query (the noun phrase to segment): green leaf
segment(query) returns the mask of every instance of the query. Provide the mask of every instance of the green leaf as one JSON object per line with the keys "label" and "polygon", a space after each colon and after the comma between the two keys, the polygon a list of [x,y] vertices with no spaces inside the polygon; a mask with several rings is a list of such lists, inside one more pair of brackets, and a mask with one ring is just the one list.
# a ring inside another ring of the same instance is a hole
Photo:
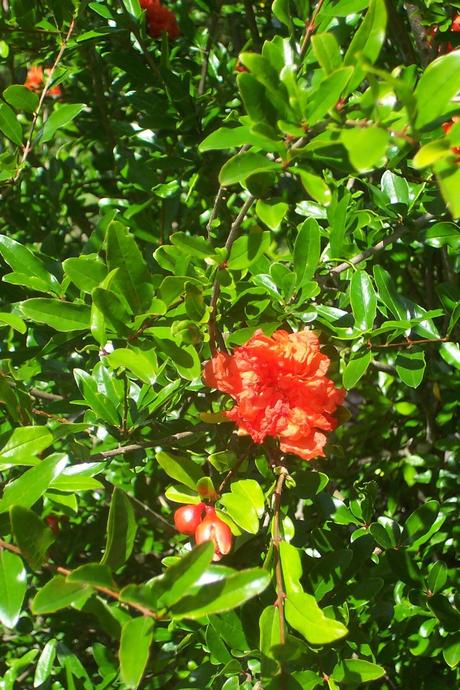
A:
{"label": "green leaf", "polygon": [[302,576],[302,566],[299,551],[298,549],[288,542],[282,541],[280,544],[280,555],[282,568],[283,578],[287,595],[294,593],[301,593],[303,590],[300,580]]}
{"label": "green leaf", "polygon": [[253,534],[257,534],[259,527],[259,522],[256,510],[252,504],[247,502],[242,496],[231,493],[226,493],[220,496],[219,502],[226,508],[231,518],[244,530]]}
{"label": "green leaf", "polygon": [[321,83],[309,103],[306,116],[310,127],[317,124],[324,116],[328,111],[335,107],[353,74],[355,68],[351,67],[343,67],[333,72],[325,79]]}
{"label": "green leaf", "polygon": [[424,352],[408,352],[406,351],[398,353],[395,363],[397,373],[403,382],[407,385],[413,388],[417,388],[423,380],[426,365]]}
{"label": "green leaf", "polygon": [[404,535],[405,539],[408,544],[417,544],[424,543],[426,537],[429,533],[432,527],[435,522],[439,512],[439,503],[433,499],[423,504],[412,513],[407,519],[404,526]]}
{"label": "green leaf", "polygon": [[53,436],[46,426],[25,426],[14,429],[7,442],[0,451],[0,471],[2,471],[16,465],[34,465],[39,462],[36,456],[52,444],[53,440]]}
{"label": "green leaf", "polygon": [[103,317],[105,326],[121,337],[129,337],[131,333],[130,328],[126,325],[132,320],[124,301],[114,291],[100,287],[96,287],[92,293],[93,304],[99,310]]}
{"label": "green leaf", "polygon": [[160,451],[156,453],[156,458],[159,464],[169,477],[183,484],[191,489],[195,490],[197,482],[204,476],[202,471],[197,464],[187,457],[183,456],[173,455],[164,451]]}
{"label": "green leaf", "polygon": [[[351,42],[345,54],[343,62],[345,66],[355,66],[358,57],[362,57],[372,64],[377,60],[385,38],[385,34],[387,15],[385,0],[370,0],[369,8],[359,28],[355,33]],[[359,85],[365,75],[365,71],[358,66],[355,70],[355,74],[348,86],[348,91],[351,92]]]}
{"label": "green leaf", "polygon": [[270,229],[274,230],[278,229],[289,208],[288,204],[281,202],[268,202],[258,199],[256,206],[256,212],[261,221],[267,225]]}
{"label": "green leaf", "polygon": [[355,321],[355,327],[363,331],[368,331],[372,329],[376,315],[377,304],[377,300],[372,281],[366,271],[362,270],[358,270],[353,273],[350,283],[350,300],[353,314]]}
{"label": "green leaf", "polygon": [[197,619],[203,616],[223,612],[237,607],[264,591],[270,582],[270,576],[267,571],[260,568],[251,568],[228,576],[216,582],[201,586],[197,592],[185,597],[172,607],[170,612],[173,619]]}
{"label": "green leaf", "polygon": [[115,487],[112,495],[107,526],[107,535],[105,552],[101,561],[102,564],[107,566],[113,570],[118,570],[128,559],[132,552],[137,528],[134,510],[128,496],[119,488]]}
{"label": "green leaf", "polygon": [[3,91],[3,99],[17,110],[22,110],[31,113],[35,112],[38,106],[39,100],[38,95],[23,85],[17,84],[12,84]]}
{"label": "green leaf", "polygon": [[31,610],[34,615],[42,615],[52,613],[72,605],[78,605],[87,599],[91,594],[91,589],[84,587],[78,583],[68,583],[63,575],[56,575],[39,590],[32,601],[31,606]]}
{"label": "green leaf", "polygon": [[[454,158],[450,157],[436,163],[434,167],[437,181],[442,195],[453,218],[460,218],[460,196],[458,193],[460,186],[460,167]],[[460,51],[456,51],[459,58],[460,58]]]}
{"label": "green leaf", "polygon": [[22,146],[22,136],[23,134],[21,125],[12,109],[5,103],[0,103],[0,131],[15,144],[18,146]]}
{"label": "green leaf", "polygon": [[323,206],[328,206],[331,201],[331,192],[328,186],[321,177],[301,168],[291,168],[292,172],[299,175],[303,186],[306,192],[316,201]]}
{"label": "green leaf", "polygon": [[450,151],[450,145],[446,138],[432,141],[422,146],[417,152],[413,159],[413,164],[416,169],[421,169],[433,164],[449,155]]}
{"label": "green leaf", "polygon": [[109,271],[119,269],[113,281],[120,293],[124,295],[128,303],[135,314],[142,313],[149,307],[152,298],[153,290],[151,283],[151,277],[142,254],[135,240],[124,225],[118,222],[112,222],[109,226],[107,232],[107,263]]}
{"label": "green leaf", "polygon": [[215,255],[211,243],[201,236],[189,235],[183,232],[178,232],[170,235],[170,240],[173,245],[178,247],[182,251],[191,256],[195,256],[202,259],[207,259],[212,257]]}
{"label": "green leaf", "polygon": [[354,387],[366,372],[372,359],[372,354],[370,350],[356,353],[348,362],[343,373],[343,385],[348,390]]}
{"label": "green leaf", "polygon": [[26,247],[12,239],[4,235],[0,235],[0,252],[4,259],[15,272],[19,274],[26,274],[30,277],[34,277],[38,278],[51,290],[55,292],[59,292],[59,284],[56,278],[48,272],[43,262],[37,257]]}
{"label": "green leaf", "polygon": [[145,351],[132,346],[129,348],[118,348],[111,353],[105,358],[110,367],[115,369],[122,367],[130,371],[144,383],[152,385],[156,382],[156,378],[158,367],[156,355],[154,350]]}
{"label": "green leaf", "polygon": [[269,248],[271,240],[271,234],[267,231],[262,232],[253,232],[248,235],[244,235],[238,238],[233,244],[227,264],[229,270],[242,270],[247,268],[261,257]]}
{"label": "green leaf", "polygon": [[27,330],[27,327],[24,321],[18,316],[12,313],[6,312],[0,312],[0,324],[5,324],[22,334],[25,334]]}
{"label": "green leaf", "polygon": [[339,621],[326,617],[316,602],[314,597],[303,592],[291,592],[287,597],[285,601],[285,613],[287,622],[298,632],[304,636],[307,641],[312,644],[329,644],[345,636],[348,632],[347,628]]}
{"label": "green leaf", "polygon": [[22,559],[15,554],[0,548],[0,623],[8,628],[14,628],[19,618],[27,588],[26,573]]}
{"label": "green leaf", "polygon": [[344,659],[336,665],[332,673],[332,677],[338,682],[351,683],[353,686],[359,683],[363,683],[375,680],[385,675],[385,669],[379,665],[360,659]]}
{"label": "green leaf", "polygon": [[437,561],[430,566],[427,582],[428,588],[431,593],[435,594],[442,591],[447,581],[447,568],[445,564],[441,561]]}
{"label": "green leaf", "polygon": [[459,664],[460,660],[460,633],[456,633],[456,634],[448,636],[444,643],[443,657],[446,662],[451,668],[455,668]]}
{"label": "green leaf", "polygon": [[36,466],[25,472],[18,478],[6,485],[0,503],[0,513],[8,511],[11,506],[18,505],[29,508],[41,497],[55,478],[60,475],[68,463],[68,457],[62,454],[57,453],[47,457]]}
{"label": "green leaf", "polygon": [[28,300],[21,302],[19,306],[24,316],[28,319],[35,322],[47,325],[57,331],[62,332],[68,332],[89,330],[90,322],[90,308],[86,305],[45,298],[33,298]]}
{"label": "green leaf", "polygon": [[316,59],[327,75],[328,75],[341,67],[342,62],[339,45],[335,36],[333,33],[325,32],[314,34],[311,38],[313,53]]}
{"label": "green leaf", "polygon": [[34,570],[38,570],[46,559],[48,549],[55,539],[53,533],[44,523],[35,512],[18,505],[15,505],[10,508],[10,517],[11,525],[16,542],[22,554],[30,566]]}
{"label": "green leaf", "polygon": [[208,542],[204,542],[193,549],[178,562],[167,569],[164,574],[152,581],[152,587],[159,590],[158,605],[159,608],[165,607],[168,608],[183,598],[190,589],[200,578],[211,563],[214,552],[214,547],[212,543]]}
{"label": "green leaf", "polygon": [[439,248],[447,245],[455,249],[460,248],[460,230],[456,224],[449,222],[438,222],[426,229],[421,234],[425,244],[432,247]]}
{"label": "green leaf", "polygon": [[369,528],[371,535],[380,546],[385,549],[393,549],[400,546],[401,538],[401,529],[398,523],[391,519],[383,516],[380,516],[377,523],[372,523]]}
{"label": "green leaf", "polygon": [[422,75],[415,91],[417,107],[416,127],[422,129],[433,123],[447,112],[451,99],[460,91],[460,54],[457,50],[434,60],[427,66]]}
{"label": "green leaf", "polygon": [[318,267],[321,250],[321,242],[320,227],[317,221],[313,218],[309,218],[301,226],[295,241],[293,256],[294,268],[296,275],[296,285],[300,286],[304,281],[312,279]]}
{"label": "green leaf", "polygon": [[238,154],[227,161],[222,168],[219,175],[219,181],[221,185],[226,186],[245,181],[250,176],[262,172],[281,170],[280,164],[270,160],[263,155],[258,153],[246,152]]}
{"label": "green leaf", "polygon": [[120,419],[114,403],[109,398],[98,391],[97,383],[92,375],[80,369],[74,369],[73,373],[77,384],[84,396],[86,404],[90,406],[98,417],[107,421],[116,427],[119,423]]}
{"label": "green leaf", "polygon": [[58,106],[46,121],[42,131],[41,140],[42,144],[52,140],[56,131],[60,128],[64,127],[72,122],[77,116],[86,106],[82,103],[76,103],[72,104],[62,104]]}
{"label": "green leaf", "polygon": [[123,625],[121,635],[119,655],[120,663],[120,676],[123,683],[129,688],[136,689],[141,681],[149,658],[150,648],[153,637],[153,620],[143,617],[139,617],[128,621]]}
{"label": "green leaf", "polygon": [[360,172],[366,172],[376,167],[380,167],[384,162],[389,139],[389,135],[388,131],[382,128],[374,126],[360,128],[358,127],[347,130],[343,130],[341,134],[341,140],[348,152],[350,161],[354,168]]}
{"label": "green leaf", "polygon": [[104,263],[94,256],[81,256],[79,257],[66,259],[63,263],[63,268],[65,272],[76,286],[82,291],[89,294],[95,288],[107,277],[107,269]]}
{"label": "green leaf", "polygon": [[397,204],[408,207],[410,201],[409,194],[409,186],[405,178],[402,177],[393,173],[389,170],[387,170],[383,173],[380,184],[381,189],[388,198],[391,205],[397,205]]}
{"label": "green leaf", "polygon": [[113,580],[111,571],[108,566],[97,563],[88,563],[71,571],[71,572],[66,579],[68,583],[78,583],[84,585],[90,585],[96,587],[102,587],[112,589],[116,589]]}
{"label": "green leaf", "polygon": [[53,639],[47,642],[43,649],[37,662],[34,676],[33,687],[36,688],[44,684],[51,676],[56,655],[56,650],[57,640]]}
{"label": "green leaf", "polygon": [[389,273],[384,268],[379,265],[375,265],[373,270],[379,298],[397,319],[405,320],[411,317],[397,292],[395,285]]}
{"label": "green leaf", "polygon": [[265,500],[263,492],[260,485],[256,480],[250,479],[239,480],[231,483],[231,492],[243,497],[245,501],[248,501],[255,509],[259,518],[261,518],[265,510]]}

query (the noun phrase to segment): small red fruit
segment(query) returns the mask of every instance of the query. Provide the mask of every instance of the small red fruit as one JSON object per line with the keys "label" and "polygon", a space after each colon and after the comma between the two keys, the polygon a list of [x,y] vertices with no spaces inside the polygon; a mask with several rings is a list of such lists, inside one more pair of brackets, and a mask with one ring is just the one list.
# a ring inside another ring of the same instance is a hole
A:
{"label": "small red fruit", "polygon": [[228,525],[218,518],[213,508],[206,507],[206,511],[207,515],[203,521],[197,527],[195,533],[195,540],[198,545],[206,541],[210,541],[214,542],[215,553],[214,554],[213,561],[219,561],[222,557],[230,552],[232,545],[232,534]]}
{"label": "small red fruit", "polygon": [[180,532],[185,534],[192,535],[194,534],[201,521],[204,508],[204,505],[201,503],[196,505],[184,505],[177,509],[174,514],[174,521],[176,529]]}
{"label": "small red fruit", "polygon": [[52,515],[50,515],[45,518],[45,520],[48,526],[56,536],[59,534],[60,530],[59,520],[56,516]]}

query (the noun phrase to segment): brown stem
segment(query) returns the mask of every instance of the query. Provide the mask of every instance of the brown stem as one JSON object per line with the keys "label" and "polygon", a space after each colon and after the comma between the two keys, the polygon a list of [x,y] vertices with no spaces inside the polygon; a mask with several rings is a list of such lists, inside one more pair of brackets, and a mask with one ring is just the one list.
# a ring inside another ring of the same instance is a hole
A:
{"label": "brown stem", "polygon": [[68,43],[74,30],[75,26],[76,17],[73,17],[71,21],[66,35],[62,42],[60,49],[52,66],[49,71],[43,90],[41,94],[37,108],[33,116],[31,127],[28,138],[24,147],[20,164],[12,181],[14,184],[19,179],[22,170],[32,149],[32,141],[39,115],[50,86],[52,82],[55,70],[62,58]]}
{"label": "brown stem", "polygon": [[218,488],[218,493],[221,494],[228,483],[236,474],[239,468],[246,458],[243,454],[235,463],[233,467],[230,469]]}
{"label": "brown stem", "polygon": [[216,195],[213,208],[206,227],[209,240],[211,234],[212,226],[213,221],[215,220],[218,214],[221,204],[224,199],[226,188],[222,186],[220,186]]}
{"label": "brown stem", "polygon": [[409,348],[416,345],[434,343],[453,342],[450,338],[446,337],[442,337],[440,338],[432,338],[434,339],[426,338],[418,339],[414,340],[409,338],[404,341],[395,342],[383,344],[374,344],[370,341],[368,341],[367,345],[369,349],[378,349],[401,348]]}
{"label": "brown stem", "polygon": [[304,36],[301,44],[300,57],[303,58],[307,50],[311,36],[314,32],[316,28],[316,20],[324,2],[324,0],[318,0],[318,1],[311,17],[311,19],[306,21],[306,28]]}
{"label": "brown stem", "polygon": [[350,265],[356,265],[382,250],[388,245],[396,241],[403,236],[413,230],[417,230],[424,226],[432,218],[431,214],[424,214],[424,215],[415,220],[411,228],[405,226],[400,228],[390,235],[382,240],[372,247],[365,250],[359,254],[353,257],[348,261],[340,264],[329,271],[330,275],[337,275],[350,268]]}
{"label": "brown stem", "polygon": [[212,46],[215,36],[219,19],[220,5],[220,1],[219,1],[216,8],[216,12],[213,13],[209,23],[208,36],[204,53],[200,77],[200,81],[198,87],[198,96],[202,96],[204,92],[208,70],[209,62]]}
{"label": "brown stem", "polygon": [[286,639],[286,629],[284,615],[284,603],[286,596],[284,589],[284,585],[280,553],[280,544],[282,540],[280,532],[280,513],[282,492],[285,480],[288,474],[287,469],[283,466],[279,467],[280,473],[276,485],[274,495],[273,535],[273,539],[275,566],[275,573],[277,598],[274,605],[278,608],[280,631],[280,643],[285,645]]}
{"label": "brown stem", "polygon": [[[208,330],[210,338],[210,346],[213,356],[218,350],[225,351],[225,344],[221,334],[217,326],[217,305],[220,294],[220,285],[218,275],[218,271],[216,271],[216,275],[213,282],[210,305],[211,312],[208,324]],[[248,212],[255,200],[254,196],[250,195],[244,203],[241,209],[231,227],[225,246],[228,256],[234,242],[238,236],[243,222]]]}
{"label": "brown stem", "polygon": [[[124,604],[133,609],[139,611],[142,615],[156,619],[158,618],[157,614],[149,609],[133,602],[120,602],[120,596],[119,592],[106,587],[92,584],[91,587],[97,591]],[[66,568],[48,563],[44,563],[42,567],[67,577],[73,572]],[[0,539],[0,549],[4,549],[23,557],[21,550],[19,548]]]}

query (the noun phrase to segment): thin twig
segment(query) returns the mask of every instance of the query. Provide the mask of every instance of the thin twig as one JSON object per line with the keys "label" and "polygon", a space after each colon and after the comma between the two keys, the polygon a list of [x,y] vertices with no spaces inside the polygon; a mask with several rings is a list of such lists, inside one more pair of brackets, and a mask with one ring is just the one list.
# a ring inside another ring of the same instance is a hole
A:
{"label": "thin twig", "polygon": [[51,393],[34,388],[30,388],[28,392],[32,397],[49,401],[55,402],[65,400],[64,396]]}
{"label": "thin twig", "polygon": [[31,127],[28,138],[24,147],[20,164],[12,181],[14,184],[19,179],[22,170],[32,149],[32,141],[39,115],[50,86],[54,77],[54,73],[63,56],[65,50],[73,32],[75,27],[76,17],[74,16],[71,21],[66,35],[61,45],[60,49],[52,66],[49,71],[44,87],[41,94],[37,108],[33,116]]}
{"label": "thin twig", "polygon": [[382,240],[372,247],[365,250],[359,254],[333,268],[329,271],[330,275],[337,275],[350,268],[350,265],[356,265],[377,253],[383,249],[388,245],[396,241],[408,233],[419,229],[428,222],[432,218],[431,214],[425,214],[416,220],[415,220],[412,227],[403,226],[387,237]]}
{"label": "thin twig", "polygon": [[[121,602],[119,592],[109,588],[102,586],[91,584],[90,587],[105,595],[116,600],[121,604],[123,604],[138,611],[147,617],[158,619],[158,617],[156,613],[145,607],[134,602]],[[44,563],[42,567],[67,577],[72,573],[72,570],[63,567],[48,563]],[[0,539],[0,549],[6,550],[16,554],[22,557],[24,557],[20,549],[13,545]]]}
{"label": "thin twig", "polygon": [[[213,284],[210,304],[211,312],[208,324],[208,330],[210,338],[210,345],[212,354],[214,354],[219,350],[225,351],[225,345],[221,334],[217,326],[217,305],[220,294],[220,285],[217,269]],[[225,248],[229,254],[232,246],[239,234],[243,222],[248,212],[255,200],[254,196],[250,195],[244,203],[241,209],[231,227],[227,240],[225,244]]]}
{"label": "thin twig", "polygon": [[213,14],[209,23],[207,43],[204,52],[199,84],[198,87],[198,96],[202,96],[205,89],[211,51],[216,32],[219,19],[219,14],[221,2],[219,0],[216,4],[216,10]]}
{"label": "thin twig", "polygon": [[257,25],[256,18],[254,13],[253,4],[250,0],[244,0],[244,4],[247,23],[248,24],[252,39],[254,50],[260,50],[261,41]]}
{"label": "thin twig", "polygon": [[302,41],[300,53],[300,57],[303,58],[305,55],[311,36],[316,28],[316,20],[324,2],[324,0],[318,0],[317,4],[313,12],[312,16],[310,20],[306,22],[306,28],[304,37]]}
{"label": "thin twig", "polygon": [[433,338],[411,339],[409,338],[404,341],[400,341],[396,342],[381,344],[374,344],[370,341],[368,341],[367,346],[370,349],[378,349],[401,348],[410,348],[417,345],[449,342],[453,342],[450,338],[446,337],[442,337],[440,338]]}
{"label": "thin twig", "polygon": [[[274,496],[273,519],[273,537],[272,541],[274,549],[275,577],[276,581],[276,589],[277,597],[274,605],[278,609],[280,632],[280,644],[284,645],[286,641],[286,627],[285,622],[284,609],[286,594],[284,589],[284,585],[280,552],[280,544],[282,540],[280,529],[280,518],[281,500],[284,483],[288,475],[287,469],[282,466],[278,467],[280,473],[276,485]],[[284,673],[282,668],[281,675],[281,681],[284,685]]]}
{"label": "thin twig", "polygon": [[218,488],[218,493],[221,494],[228,483],[235,475],[239,468],[246,458],[243,454],[235,463],[233,467],[230,469]]}
{"label": "thin twig", "polygon": [[212,211],[210,216],[206,227],[208,238],[209,240],[210,236],[213,222],[217,218],[220,207],[225,195],[226,188],[224,186],[220,186],[216,195]]}

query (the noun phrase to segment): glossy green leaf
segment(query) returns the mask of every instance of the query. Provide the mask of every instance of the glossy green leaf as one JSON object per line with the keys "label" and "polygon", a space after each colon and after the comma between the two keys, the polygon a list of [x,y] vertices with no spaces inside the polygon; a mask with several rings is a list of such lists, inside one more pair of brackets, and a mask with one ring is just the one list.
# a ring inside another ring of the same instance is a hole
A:
{"label": "glossy green leaf", "polygon": [[385,195],[388,197],[390,204],[394,205],[398,204],[404,206],[409,206],[409,186],[405,178],[395,174],[388,170],[386,170],[383,174],[380,182],[381,188]]}
{"label": "glossy green leaf", "polygon": [[303,590],[300,580],[302,576],[302,567],[299,550],[287,541],[282,541],[279,546],[283,577],[283,578],[287,595],[294,593],[301,593]]}
{"label": "glossy green leaf", "polygon": [[148,308],[153,294],[150,275],[147,265],[135,240],[124,225],[118,222],[112,222],[108,227],[106,240],[107,246],[107,264],[109,271],[118,269],[113,283],[124,296],[134,313],[141,313]]}
{"label": "glossy green leaf", "polygon": [[356,127],[352,129],[342,130],[341,139],[348,152],[349,158],[353,167],[360,172],[366,172],[376,167],[380,167],[384,162],[389,139],[389,134],[385,129],[373,126],[362,128]]}
{"label": "glossy green leaf", "polygon": [[33,685],[34,689],[42,685],[50,678],[56,656],[56,650],[57,640],[53,639],[47,642],[44,647],[37,662],[34,676]]}
{"label": "glossy green leaf", "polygon": [[205,615],[209,615],[229,610],[237,607],[264,591],[270,582],[270,577],[267,571],[260,568],[253,568],[230,575],[219,581],[204,585],[195,593],[183,598],[171,608],[171,616],[176,619],[186,618],[191,619],[197,619]]}
{"label": "glossy green leaf", "polygon": [[443,657],[449,667],[454,668],[460,663],[460,633],[454,634],[447,637],[443,651]]}
{"label": "glossy green leaf", "polygon": [[195,489],[198,481],[204,476],[199,466],[188,457],[173,455],[164,451],[160,451],[156,454],[156,458],[159,464],[169,477],[183,484],[191,489]]}
{"label": "glossy green leaf", "polygon": [[428,589],[434,594],[440,592],[444,587],[447,581],[447,568],[445,564],[441,561],[437,561],[431,565],[428,576],[427,581]]}
{"label": "glossy green leaf", "polygon": [[426,536],[435,522],[439,511],[439,503],[433,499],[423,504],[410,515],[407,519],[404,526],[404,533],[406,540],[409,544],[419,543],[419,540]]}
{"label": "glossy green leaf", "polygon": [[367,332],[372,329],[376,315],[377,304],[377,300],[372,281],[366,271],[362,270],[357,270],[352,276],[350,283],[350,300],[353,314],[355,321],[355,327]]}
{"label": "glossy green leaf", "polygon": [[274,171],[280,170],[280,165],[258,153],[246,152],[238,154],[225,163],[220,172],[219,177],[220,184],[226,186],[245,181],[250,176],[261,172]]}
{"label": "glossy green leaf", "polygon": [[[387,17],[386,5],[384,0],[370,0],[368,10],[359,28],[354,35],[346,51],[343,62],[344,66],[355,65],[358,57],[364,57],[371,64],[375,62],[379,54],[384,42]],[[365,72],[358,66],[349,85],[349,91],[354,90],[363,79]]]}
{"label": "glossy green leaf", "polygon": [[305,221],[302,225],[295,240],[293,257],[294,263],[294,268],[297,280],[297,285],[299,285],[305,280],[310,280],[314,275],[318,267],[321,249],[321,244],[320,227],[318,223],[313,217]]}
{"label": "glossy green leaf", "polygon": [[256,206],[256,212],[261,221],[271,229],[275,230],[279,228],[288,210],[288,204],[281,202],[276,203],[263,201],[262,199],[258,199]]}
{"label": "glossy green leaf", "polygon": [[310,126],[317,124],[324,116],[329,111],[335,107],[352,76],[354,71],[354,67],[344,67],[334,71],[322,82],[313,96],[308,108],[307,117]]}
{"label": "glossy green leaf", "polygon": [[348,390],[354,387],[366,372],[372,360],[372,353],[370,350],[356,353],[351,357],[347,363],[343,373],[343,385]]}
{"label": "glossy green leaf", "polygon": [[20,317],[15,314],[7,312],[0,312],[0,325],[6,324],[17,331],[22,334],[26,333],[27,327],[24,321]]}
{"label": "glossy green leaf", "polygon": [[413,388],[417,388],[423,380],[426,365],[424,352],[421,351],[417,352],[404,351],[399,353],[396,358],[395,364],[398,375],[405,384]]}
{"label": "glossy green leaf", "polygon": [[337,664],[333,670],[332,675],[337,682],[342,682],[346,684],[350,683],[354,685],[358,683],[363,683],[375,680],[385,675],[385,669],[381,666],[362,659],[345,659]]}
{"label": "glossy green leaf", "polygon": [[420,79],[415,92],[417,108],[416,126],[421,129],[430,124],[445,113],[451,100],[460,90],[460,54],[457,50],[434,60],[427,66]]}
{"label": "glossy green leaf", "polygon": [[17,84],[12,84],[5,89],[3,93],[3,97],[7,103],[17,110],[22,110],[29,113],[33,113],[37,108],[39,101],[38,95],[23,85]]}
{"label": "glossy green leaf", "polygon": [[261,257],[264,252],[266,252],[270,244],[271,238],[270,232],[254,232],[238,238],[234,243],[231,250],[229,258],[227,263],[229,270],[242,270],[247,268]]}
{"label": "glossy green leaf", "polygon": [[421,169],[433,164],[449,155],[450,151],[450,145],[446,138],[432,141],[420,147],[413,159],[413,164],[416,169]]}
{"label": "glossy green leaf", "polygon": [[329,75],[341,66],[342,62],[339,45],[335,36],[333,33],[325,32],[313,34],[311,40],[313,52],[318,62],[328,76]]}
{"label": "glossy green leaf", "polygon": [[131,372],[144,383],[152,385],[156,382],[156,375],[158,370],[156,354],[154,350],[145,351],[138,348],[132,347],[130,348],[118,348],[108,355],[106,359],[110,367],[116,369],[121,367]]}
{"label": "glossy green leaf", "polygon": [[137,526],[133,507],[127,495],[119,488],[115,486],[112,496],[107,525],[107,529],[106,548],[101,563],[107,566],[113,570],[117,570],[127,561],[131,554],[133,549]]}
{"label": "glossy green leaf", "polygon": [[81,256],[79,257],[66,259],[63,263],[63,268],[65,272],[76,286],[85,293],[89,293],[101,283],[107,277],[107,268],[96,256]]}
{"label": "glossy green leaf", "polygon": [[13,110],[5,103],[0,103],[0,131],[17,146],[21,146],[23,136],[22,127]]}
{"label": "glossy green leaf", "polygon": [[30,566],[34,570],[38,570],[46,559],[48,549],[55,540],[52,532],[39,517],[35,512],[18,505],[10,507],[10,521],[16,543],[20,549],[22,554]]}
{"label": "glossy green leaf", "polygon": [[329,644],[345,636],[348,632],[347,628],[339,621],[326,617],[312,596],[303,592],[291,592],[285,600],[285,614],[287,622],[298,632],[303,635],[308,642],[312,644]]}
{"label": "glossy green leaf", "polygon": [[148,662],[153,635],[153,620],[143,617],[139,617],[128,621],[123,626],[121,635],[119,655],[120,663],[120,675],[123,683],[129,688],[134,689],[138,687],[141,681]]}
{"label": "glossy green leaf", "polygon": [[0,548],[0,623],[8,628],[14,628],[19,618],[27,588],[26,573],[22,559],[17,555],[6,550]]}
{"label": "glossy green leaf", "polygon": [[293,168],[292,172],[299,175],[303,186],[306,191],[315,201],[324,206],[330,205],[331,199],[331,192],[325,181],[319,176],[301,168]]}
{"label": "glossy green leaf", "polygon": [[102,587],[112,589],[116,589],[113,580],[111,571],[108,566],[97,563],[87,563],[71,571],[71,573],[67,576],[66,581],[70,583],[76,583],[84,585],[89,585],[97,587]]}
{"label": "glossy green leaf", "polygon": [[77,605],[85,600],[91,594],[91,590],[77,583],[68,583],[63,575],[56,575],[43,586],[37,593],[31,603],[31,610],[34,615],[42,615],[52,613],[72,605]]}
{"label": "glossy green leaf", "polygon": [[67,332],[89,330],[90,320],[90,309],[86,305],[45,298],[33,298],[20,303],[20,307],[21,311],[26,318],[34,322],[47,325],[57,331],[62,332]]}
{"label": "glossy green leaf", "polygon": [[226,493],[221,495],[219,501],[226,509],[231,518],[244,530],[253,534],[257,534],[259,527],[259,521],[256,510],[252,504],[246,500],[243,499],[241,495],[237,495],[232,493]]}
{"label": "glossy green leaf", "polygon": [[232,493],[244,497],[245,501],[248,501],[255,509],[259,518],[262,517],[265,510],[265,498],[259,482],[252,479],[244,479],[232,482],[231,487]]}
{"label": "glossy green leaf", "polygon": [[16,465],[29,465],[33,466],[39,462],[37,455],[51,445],[53,441],[53,437],[47,426],[25,426],[14,429],[8,440],[0,452],[0,471],[2,471]]}
{"label": "glossy green leaf", "polygon": [[4,235],[0,235],[0,253],[11,268],[18,274],[26,274],[30,277],[37,277],[46,286],[55,292],[59,290],[59,284],[55,276],[49,273],[42,261],[26,247],[18,242]]}
{"label": "glossy green leaf", "polygon": [[182,599],[203,574],[211,562],[214,554],[214,546],[211,542],[206,542],[197,546],[190,552],[181,558],[179,562],[167,569],[165,573],[151,583],[154,590],[159,591],[158,604],[159,608],[165,607],[169,608]]}
{"label": "glossy green leaf", "polygon": [[0,503],[0,512],[6,512],[12,505],[17,505],[29,508],[34,505],[47,489],[53,480],[60,475],[68,463],[68,457],[62,454],[57,453],[47,457],[38,464],[25,472],[19,477],[6,485]]}
{"label": "glossy green leaf", "polygon": [[52,140],[57,130],[70,124],[86,106],[82,103],[68,103],[57,106],[53,112],[46,121],[42,131],[41,140],[42,144]]}
{"label": "glossy green leaf", "polygon": [[[460,167],[452,155],[448,158],[440,161],[435,164],[434,168],[436,175],[436,179],[442,195],[453,218],[460,218],[460,196],[457,191],[460,187]],[[460,52],[456,51],[459,58],[460,58]]]}

